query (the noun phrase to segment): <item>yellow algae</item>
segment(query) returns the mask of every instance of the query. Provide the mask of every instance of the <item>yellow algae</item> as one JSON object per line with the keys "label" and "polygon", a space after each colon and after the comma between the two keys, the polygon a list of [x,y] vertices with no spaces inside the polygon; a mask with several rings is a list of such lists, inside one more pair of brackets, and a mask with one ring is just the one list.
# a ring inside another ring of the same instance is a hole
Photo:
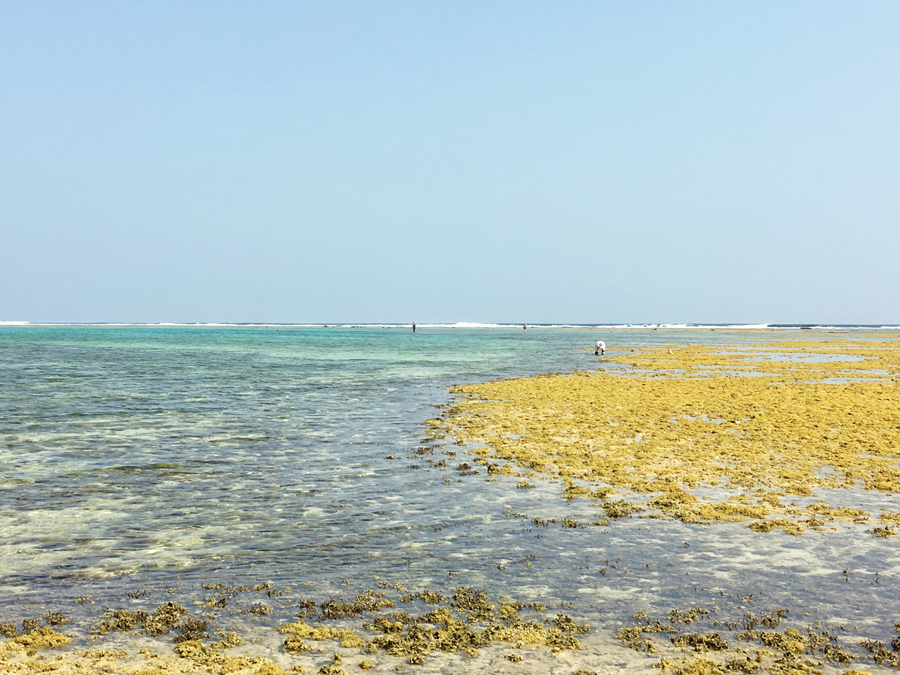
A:
{"label": "yellow algae", "polygon": [[[781,503],[784,496],[810,497],[818,489],[848,489],[861,485],[864,489],[889,492],[900,491],[900,341],[841,340],[824,336],[815,340],[773,341],[756,348],[716,345],[682,346],[669,355],[668,347],[650,348],[608,360],[623,366],[614,370],[530,377],[454,387],[462,399],[449,407],[441,423],[454,438],[482,460],[534,470],[566,481],[563,498],[590,497],[615,511],[620,503],[630,509],[652,509],[687,523],[758,520],[757,531],[780,529],[796,535],[804,530],[800,525],[764,520],[773,515],[798,515],[800,506]],[[832,507],[823,498],[806,509],[818,519],[864,522],[869,514],[860,510]],[[722,502],[698,498],[690,491],[701,486],[726,488],[739,494]],[[631,491],[629,502],[605,502],[591,491],[597,488]]]}
{"label": "yellow algae", "polygon": [[[746,611],[742,620],[734,622],[711,617],[718,612],[697,608],[685,611],[673,610],[669,613],[669,625],[662,621],[649,619],[644,611],[634,615],[637,625],[619,630],[617,637],[636,651],[655,653],[664,652],[663,658],[654,665],[664,673],[772,673],[778,675],[789,673],[820,673],[825,661],[836,666],[848,667],[855,659],[865,658],[862,654],[851,652],[841,646],[839,635],[815,622],[802,629],[788,628],[781,631],[776,630],[789,612],[786,608],[758,615]],[[702,622],[738,631],[726,641],[718,630],[708,633],[683,633],[669,637],[667,646],[659,634],[677,633],[676,624]],[[893,664],[897,652],[880,642],[865,641],[859,644],[883,662]],[[757,643],[763,647],[751,651],[743,647],[728,643],[733,641],[739,644]],[[653,640],[646,637],[647,633],[657,636]]]}
{"label": "yellow algae", "polygon": [[[200,640],[187,640],[177,644],[174,649],[176,654],[184,660],[206,671],[228,675],[234,673],[253,673],[257,675],[284,675],[284,671],[276,664],[269,659],[262,657],[233,657],[222,653],[220,648],[204,646]],[[195,672],[190,668],[180,672]],[[172,663],[167,661],[166,665]]]}
{"label": "yellow algae", "polygon": [[256,669],[256,675],[286,675],[283,669],[272,661],[266,660]]}
{"label": "yellow algae", "polygon": [[12,640],[6,641],[0,640],[0,661],[4,661],[13,655],[24,654],[25,648]]}
{"label": "yellow algae", "polygon": [[[503,658],[512,663],[523,663],[523,655],[505,651],[541,648],[555,653],[583,648],[579,638],[591,629],[561,612],[554,617],[523,617],[526,610],[544,614],[548,608],[540,603],[522,603],[510,598],[492,599],[483,591],[470,587],[409,592],[402,585],[379,582],[379,588],[392,588],[426,604],[420,615],[402,611],[382,612],[395,608],[381,592],[365,591],[353,603],[333,598],[320,602],[300,600],[301,616],[332,614],[343,620],[356,616],[357,609],[370,616],[360,624],[366,639],[348,629],[298,620],[276,629],[286,636],[285,652],[296,654],[311,649],[305,641],[336,640],[357,653],[352,669],[338,658],[311,671],[298,664],[284,667],[291,673],[317,672],[331,675],[376,667],[371,661],[358,659],[364,655],[381,653],[406,659],[412,665],[426,663],[430,654],[442,652],[473,656],[486,647],[501,648]],[[848,667],[853,660],[866,657],[846,651],[835,641],[836,635],[815,624],[799,630],[792,628],[776,631],[788,611],[784,608],[756,614],[746,611],[738,622],[726,620],[717,606],[672,609],[665,620],[650,620],[644,611],[634,615],[637,625],[620,629],[616,636],[632,649],[665,657],[656,665],[666,673],[741,672],[813,672],[815,663],[805,657],[810,656]],[[113,673],[139,675],[285,675],[281,666],[264,657],[229,656],[223,651],[242,642],[237,633],[211,629],[219,641],[206,643],[199,638],[185,639],[184,631],[175,640],[174,653],[156,654],[146,647],[134,656],[120,650],[96,649],[53,656],[37,656],[36,650],[14,640],[0,641],[0,671],[18,675],[34,675],[52,670],[56,675],[94,675]],[[895,665],[900,662],[900,637],[889,645],[869,640],[859,643],[877,663]],[[687,507],[695,507],[697,498],[674,485],[662,494]],[[754,498],[742,493],[725,504],[741,513]],[[104,620],[116,619],[117,630],[131,623],[123,613],[107,612]],[[756,643],[773,650],[757,649],[755,659],[737,644]],[[791,526],[791,521],[767,518],[761,522]],[[607,496],[608,492],[590,490],[590,496]],[[48,627],[40,631],[45,635],[53,630]]]}
{"label": "yellow algae", "polygon": [[338,654],[334,654],[332,664],[323,666],[319,670],[320,675],[347,675],[341,666],[343,665],[341,656]]}
{"label": "yellow algae", "polygon": [[13,641],[27,648],[38,649],[58,648],[66,645],[71,641],[71,637],[62,634],[55,631],[49,626],[45,626],[36,629],[25,635],[20,635]]}
{"label": "yellow algae", "polygon": [[727,671],[722,666],[722,664],[705,657],[689,657],[679,663],[666,659],[661,660],[660,670],[664,673],[670,673],[674,675],[726,675]]}
{"label": "yellow algae", "polygon": [[339,640],[342,647],[360,648],[366,643],[358,634],[351,630],[326,626],[312,627],[301,620],[293,623],[286,624],[278,629],[282,634],[294,634],[285,640],[285,649],[289,651],[306,651],[310,647],[305,647],[302,638],[316,641]]}
{"label": "yellow algae", "polygon": [[798,535],[804,533],[804,528],[798,524],[786,519],[773,519],[769,520],[752,522],[748,527],[753,531],[766,533],[770,532],[774,529],[782,529],[786,534]]}
{"label": "yellow algae", "polygon": [[[40,673],[52,672],[56,675],[72,675],[76,674],[126,672],[130,673],[143,672],[146,668],[121,668],[118,663],[126,654],[120,650],[109,650],[95,649],[75,653],[61,654],[49,661],[40,655],[33,658],[36,652],[30,648],[26,651],[21,645],[10,641],[5,647],[0,643],[0,669],[3,673],[29,675]],[[11,656],[16,656],[16,661],[6,660]]]}
{"label": "yellow algae", "polygon": [[[81,652],[81,655],[88,658],[101,659],[107,659],[120,660],[128,656],[124,650],[112,649],[91,649]],[[145,649],[148,654],[150,649]]]}

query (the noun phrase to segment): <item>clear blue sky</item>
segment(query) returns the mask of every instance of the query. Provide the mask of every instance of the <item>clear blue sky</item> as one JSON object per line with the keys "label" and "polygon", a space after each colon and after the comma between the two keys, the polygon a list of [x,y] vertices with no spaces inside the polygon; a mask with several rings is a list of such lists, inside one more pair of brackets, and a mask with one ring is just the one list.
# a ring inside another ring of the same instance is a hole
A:
{"label": "clear blue sky", "polygon": [[900,323],[900,2],[28,2],[0,3],[0,321],[200,321],[857,322]]}

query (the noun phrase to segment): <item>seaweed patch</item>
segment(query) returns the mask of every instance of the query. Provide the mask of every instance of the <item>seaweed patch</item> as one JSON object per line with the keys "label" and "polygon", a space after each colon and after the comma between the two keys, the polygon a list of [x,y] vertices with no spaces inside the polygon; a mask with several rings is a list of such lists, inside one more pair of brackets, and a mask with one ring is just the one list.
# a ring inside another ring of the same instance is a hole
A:
{"label": "seaweed patch", "polygon": [[[460,398],[432,425],[442,429],[498,475],[500,466],[515,466],[564,481],[563,499],[593,499],[611,521],[644,511],[689,523],[746,522],[754,532],[798,535],[833,522],[866,523],[873,514],[828,503],[824,497],[805,507],[789,501],[790,497],[812,497],[823,489],[852,489],[859,485],[870,491],[900,492],[900,397],[897,386],[900,371],[900,342],[867,343],[826,337],[812,340],[770,342],[755,348],[699,345],[678,348],[656,347],[609,359],[621,369],[500,380],[451,388]],[[882,513],[884,525],[872,531],[876,536],[891,537],[900,514]],[[721,488],[731,493],[725,500],[696,496],[698,487]],[[614,490],[623,493],[627,499],[609,500]],[[534,484],[521,479],[517,487],[530,488]]]}

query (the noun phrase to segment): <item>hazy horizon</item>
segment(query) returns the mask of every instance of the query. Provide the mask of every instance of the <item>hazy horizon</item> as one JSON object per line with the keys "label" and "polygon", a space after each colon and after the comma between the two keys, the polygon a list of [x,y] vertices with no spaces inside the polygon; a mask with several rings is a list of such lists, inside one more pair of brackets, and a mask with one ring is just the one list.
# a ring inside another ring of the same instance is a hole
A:
{"label": "hazy horizon", "polygon": [[[269,327],[382,328],[410,328],[413,322],[364,322],[344,321],[322,322],[223,322],[216,321],[198,322],[117,322],[113,321],[77,322],[38,322],[2,320],[0,327],[36,326],[130,327]],[[683,329],[715,327],[741,329],[847,328],[883,328],[892,330],[900,328],[900,324],[882,323],[865,324],[812,322],[756,323],[678,322],[673,323],[639,322],[610,323],[606,322],[590,322],[586,323],[572,322],[524,322],[528,328],[604,328],[609,329],[632,328],[646,328]],[[523,324],[516,322],[487,322],[445,321],[441,322],[415,322],[417,328],[522,328]]]}

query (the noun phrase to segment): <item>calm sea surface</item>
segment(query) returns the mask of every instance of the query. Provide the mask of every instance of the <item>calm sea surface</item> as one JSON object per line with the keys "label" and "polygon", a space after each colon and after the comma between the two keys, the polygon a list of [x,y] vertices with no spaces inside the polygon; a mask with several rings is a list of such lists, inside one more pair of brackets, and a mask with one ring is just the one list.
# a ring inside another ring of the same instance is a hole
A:
{"label": "calm sea surface", "polygon": [[[571,614],[612,630],[640,609],[664,613],[674,606],[732,602],[738,612],[738,596],[754,595],[754,608],[792,607],[824,621],[857,623],[881,640],[891,635],[889,621],[900,613],[900,555],[897,544],[840,524],[835,533],[760,536],[735,523],[708,527],[634,518],[582,529],[532,527],[531,516],[597,520],[596,506],[559,499],[560,485],[540,480],[536,489],[518,490],[513,477],[460,476],[452,467],[466,460],[464,449],[446,445],[459,456],[415,456],[429,420],[450,397],[446,386],[494,378],[604,367],[589,347],[604,338],[612,355],[646,343],[731,342],[758,344],[772,336],[748,331],[677,331],[520,328],[444,329],[245,327],[59,327],[0,327],[0,602],[4,619],[17,620],[33,610],[87,595],[112,604],[134,588],[197,587],[202,582],[272,583],[280,587],[304,584],[314,595],[335,593],[348,582],[371,588],[379,578],[417,589],[472,585],[527,601],[571,604]],[[892,494],[848,494],[849,502],[900,510]],[[445,458],[446,469],[429,463]]]}

